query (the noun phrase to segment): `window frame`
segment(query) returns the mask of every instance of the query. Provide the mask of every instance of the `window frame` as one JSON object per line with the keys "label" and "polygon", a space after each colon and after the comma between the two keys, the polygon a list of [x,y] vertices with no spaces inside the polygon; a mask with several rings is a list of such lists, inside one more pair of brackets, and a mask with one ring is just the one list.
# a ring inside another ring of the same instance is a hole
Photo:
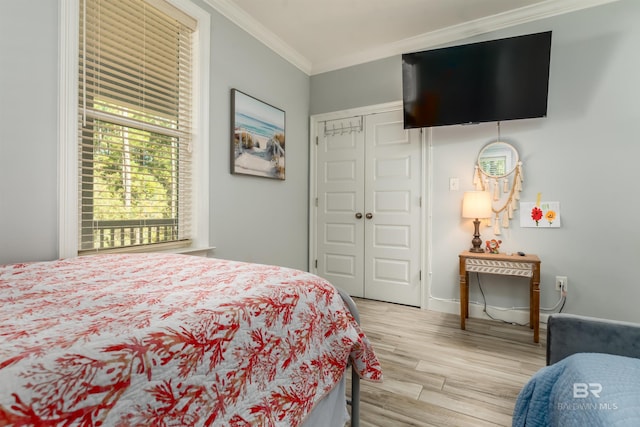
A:
{"label": "window frame", "polygon": [[[79,219],[78,204],[78,127],[77,123],[78,111],[78,68],[77,63],[79,44],[79,0],[61,0],[59,4],[59,39],[60,61],[59,90],[58,177],[59,196],[58,201],[59,227],[58,258],[78,257],[78,223]],[[210,14],[188,0],[165,0],[197,20],[197,27],[193,37],[193,115],[193,126],[192,199],[192,246],[173,251],[186,252],[206,251],[211,248],[209,242],[209,129],[208,121],[209,109]],[[145,249],[151,251],[158,249],[151,247]]]}

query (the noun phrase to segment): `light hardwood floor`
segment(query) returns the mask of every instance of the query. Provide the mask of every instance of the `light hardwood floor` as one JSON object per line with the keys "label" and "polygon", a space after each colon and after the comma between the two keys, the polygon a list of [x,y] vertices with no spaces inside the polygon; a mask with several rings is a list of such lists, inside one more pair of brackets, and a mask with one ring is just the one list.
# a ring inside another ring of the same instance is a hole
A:
{"label": "light hardwood floor", "polygon": [[546,331],[542,330],[539,344],[533,343],[532,329],[498,322],[475,319],[468,320],[465,331],[459,329],[459,319],[457,315],[427,311],[400,305],[361,299],[354,299],[358,308],[362,327],[372,344],[382,366],[384,379],[382,383],[361,382],[361,427],[380,426],[454,426],[458,427],[511,426],[512,414],[517,394],[530,376],[545,364]]}

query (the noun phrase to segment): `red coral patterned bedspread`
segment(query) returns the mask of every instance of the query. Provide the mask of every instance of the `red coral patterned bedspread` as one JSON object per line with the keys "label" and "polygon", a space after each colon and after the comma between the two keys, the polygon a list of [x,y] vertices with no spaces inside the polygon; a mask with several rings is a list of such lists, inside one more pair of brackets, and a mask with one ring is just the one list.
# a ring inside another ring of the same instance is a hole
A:
{"label": "red coral patterned bedspread", "polygon": [[360,377],[378,382],[383,376],[373,349],[332,285],[313,274],[287,268],[181,255],[152,254],[120,255],[89,256],[57,261],[0,266],[0,426],[99,426],[176,426],[214,425],[235,426],[299,426],[316,403],[340,381],[350,358]]}

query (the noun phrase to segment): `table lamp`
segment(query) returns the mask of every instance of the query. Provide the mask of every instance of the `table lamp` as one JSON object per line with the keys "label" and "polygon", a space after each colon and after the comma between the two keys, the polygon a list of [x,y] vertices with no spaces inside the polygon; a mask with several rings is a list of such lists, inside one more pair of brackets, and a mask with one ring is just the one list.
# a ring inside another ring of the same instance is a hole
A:
{"label": "table lamp", "polygon": [[490,194],[484,191],[468,191],[464,193],[463,199],[462,216],[464,218],[472,218],[475,228],[474,233],[474,237],[472,240],[472,246],[469,250],[470,252],[479,253],[485,252],[481,246],[482,244],[480,237],[479,227],[481,218],[489,218],[492,213],[492,204]]}

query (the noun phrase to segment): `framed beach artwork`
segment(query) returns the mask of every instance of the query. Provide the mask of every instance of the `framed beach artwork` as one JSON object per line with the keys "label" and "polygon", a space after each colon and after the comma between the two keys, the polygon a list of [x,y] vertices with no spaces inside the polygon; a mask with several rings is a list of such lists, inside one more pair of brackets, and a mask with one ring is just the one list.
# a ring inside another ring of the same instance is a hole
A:
{"label": "framed beach artwork", "polygon": [[281,180],[285,180],[285,112],[275,107],[246,94],[236,89],[231,89],[231,173],[257,176]]}

